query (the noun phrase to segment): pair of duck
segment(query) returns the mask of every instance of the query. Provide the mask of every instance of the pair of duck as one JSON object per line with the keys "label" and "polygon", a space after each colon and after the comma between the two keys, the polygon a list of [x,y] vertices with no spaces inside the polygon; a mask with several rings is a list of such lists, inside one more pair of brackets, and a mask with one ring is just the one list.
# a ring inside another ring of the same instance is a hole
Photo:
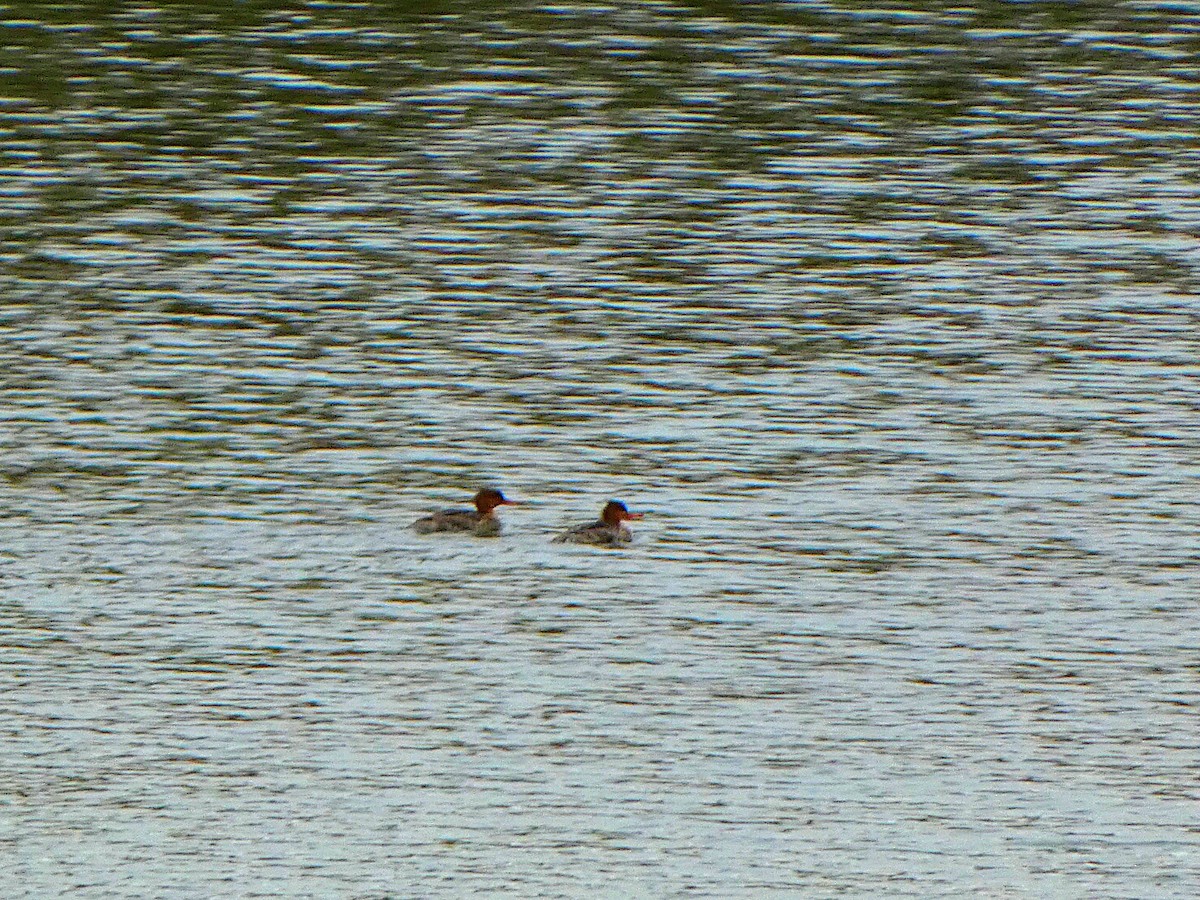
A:
{"label": "pair of duck", "polygon": [[[474,509],[448,509],[422,518],[413,523],[413,528],[419,533],[451,532],[468,533],[483,537],[498,535],[502,527],[494,511],[501,505],[514,505],[519,502],[505,498],[501,491],[491,488],[480,490],[474,497]],[[617,546],[630,542],[633,537],[625,522],[643,518],[641,513],[631,513],[622,501],[612,500],[604,506],[599,521],[574,526],[553,539],[556,543],[568,542],[606,546]]]}

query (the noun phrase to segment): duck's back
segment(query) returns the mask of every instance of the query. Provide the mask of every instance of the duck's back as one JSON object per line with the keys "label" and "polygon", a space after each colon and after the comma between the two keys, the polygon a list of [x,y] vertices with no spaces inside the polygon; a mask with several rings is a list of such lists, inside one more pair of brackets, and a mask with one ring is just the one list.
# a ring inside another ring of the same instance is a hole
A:
{"label": "duck's back", "polygon": [[466,509],[448,509],[422,518],[413,523],[414,530],[421,534],[426,534],[438,532],[476,532],[480,525],[481,516],[476,510]]}
{"label": "duck's back", "polygon": [[617,546],[630,541],[632,536],[630,530],[624,527],[614,527],[601,520],[581,525],[568,529],[553,540],[557,543],[575,543],[608,546]]}

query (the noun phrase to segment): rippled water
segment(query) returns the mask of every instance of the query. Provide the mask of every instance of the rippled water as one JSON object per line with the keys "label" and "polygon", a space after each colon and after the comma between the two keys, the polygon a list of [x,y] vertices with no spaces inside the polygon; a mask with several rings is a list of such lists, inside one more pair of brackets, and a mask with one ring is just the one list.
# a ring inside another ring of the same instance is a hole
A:
{"label": "rippled water", "polygon": [[[1197,565],[1200,140],[1196,128],[1200,24],[1190,3],[992,3],[869,8],[837,3],[518,5],[488,14],[451,1],[417,16],[370,4],[144,6],[117,15],[85,3],[0,12],[0,509],[0,710],[0,887],[4,896],[789,896],[1192,897],[1200,890]],[[417,515],[464,501],[485,482],[527,502],[503,511],[506,534],[492,541],[411,533]],[[610,496],[646,513],[628,551],[550,545],[562,525],[592,516]]]}

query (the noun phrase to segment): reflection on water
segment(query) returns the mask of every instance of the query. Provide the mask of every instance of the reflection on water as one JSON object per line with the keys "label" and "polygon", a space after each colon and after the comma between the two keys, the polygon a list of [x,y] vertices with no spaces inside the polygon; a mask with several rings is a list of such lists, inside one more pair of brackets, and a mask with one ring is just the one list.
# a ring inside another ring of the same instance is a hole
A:
{"label": "reflection on water", "polygon": [[[5,743],[0,756],[5,894],[90,896],[699,895],[1191,896],[1200,885],[1196,829],[1196,431],[1198,202],[1194,23],[1177,4],[1045,3],[865,9],[835,4],[524,5],[485,14],[449,1],[417,16],[366,5],[138,7],[116,15],[83,3],[0,17],[0,343],[5,449],[1,467]],[[530,502],[504,511],[505,536],[491,542],[411,533],[417,515],[463,501],[487,482]],[[608,552],[548,543],[611,496],[647,512],[628,551]]]}

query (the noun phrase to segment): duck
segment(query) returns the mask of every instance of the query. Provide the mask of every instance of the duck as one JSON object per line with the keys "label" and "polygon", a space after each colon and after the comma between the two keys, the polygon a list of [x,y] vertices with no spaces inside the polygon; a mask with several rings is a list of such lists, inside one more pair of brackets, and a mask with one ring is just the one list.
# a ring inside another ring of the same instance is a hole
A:
{"label": "duck", "polygon": [[605,504],[597,521],[572,527],[552,540],[556,543],[576,543],[612,547],[618,547],[632,541],[632,532],[623,523],[627,521],[639,520],[644,516],[640,513],[631,513],[624,502],[617,500],[611,500]]}
{"label": "duck", "polygon": [[489,537],[498,535],[501,530],[501,524],[494,511],[498,507],[504,505],[517,505],[519,501],[510,500],[499,490],[492,488],[483,488],[476,493],[473,500],[475,509],[456,508],[448,509],[425,516],[415,521],[412,526],[418,534],[429,534],[437,532],[469,533],[479,537]]}

